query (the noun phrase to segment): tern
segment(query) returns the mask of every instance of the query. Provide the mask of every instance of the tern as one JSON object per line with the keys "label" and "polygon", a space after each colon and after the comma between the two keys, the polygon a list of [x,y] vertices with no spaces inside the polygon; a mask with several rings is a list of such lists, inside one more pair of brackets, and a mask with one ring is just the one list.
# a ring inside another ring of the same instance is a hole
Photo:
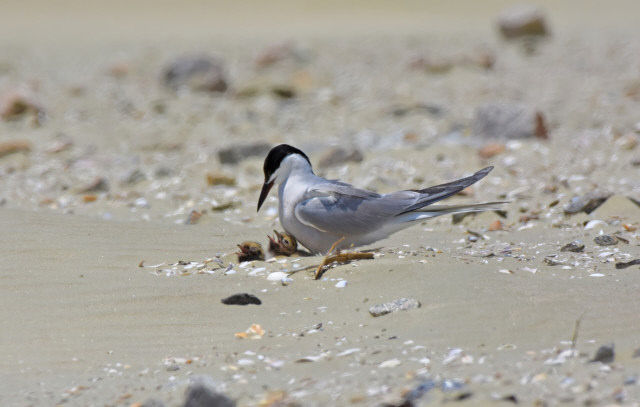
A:
{"label": "tern", "polygon": [[258,212],[274,185],[278,183],[278,212],[280,222],[285,231],[314,254],[326,254],[332,250],[367,245],[388,237],[392,234],[427,219],[447,214],[493,210],[502,202],[491,202],[460,205],[432,205],[437,202],[455,194],[485,177],[494,167],[487,167],[465,178],[419,190],[404,190],[385,194],[381,194],[357,188],[349,184],[335,180],[328,180],[314,174],[310,160],[304,152],[288,144],[281,144],[271,149],[264,162],[264,180],[257,206]]}

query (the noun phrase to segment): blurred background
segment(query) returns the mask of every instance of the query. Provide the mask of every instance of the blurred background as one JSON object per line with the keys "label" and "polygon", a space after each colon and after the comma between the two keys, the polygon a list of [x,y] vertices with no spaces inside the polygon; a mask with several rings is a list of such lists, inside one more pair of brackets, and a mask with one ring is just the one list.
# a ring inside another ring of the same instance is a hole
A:
{"label": "blurred background", "polygon": [[561,202],[597,187],[636,196],[639,188],[627,175],[638,169],[633,157],[640,130],[640,57],[637,20],[639,2],[543,1],[525,4],[502,1],[394,1],[281,1],[277,2],[157,1],[68,1],[3,1],[0,17],[0,124],[2,187],[0,198],[8,204],[138,219],[143,208],[143,218],[181,220],[187,213],[213,201],[246,217],[261,177],[261,161],[270,145],[285,142],[297,145],[315,158],[321,173],[380,191],[413,187],[456,177],[481,165],[496,164],[495,188],[508,195],[555,193]]}

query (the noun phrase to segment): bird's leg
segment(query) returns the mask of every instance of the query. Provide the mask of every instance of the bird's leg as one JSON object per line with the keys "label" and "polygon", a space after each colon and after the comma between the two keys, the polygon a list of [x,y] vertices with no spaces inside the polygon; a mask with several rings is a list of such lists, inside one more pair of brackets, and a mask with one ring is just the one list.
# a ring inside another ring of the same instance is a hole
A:
{"label": "bird's leg", "polygon": [[[317,280],[318,279],[322,276],[324,267],[329,264],[330,264],[335,261],[336,256],[332,256],[331,253],[335,250],[337,245],[342,242],[345,238],[344,236],[343,236],[335,242],[333,244],[327,253],[325,257],[321,263],[316,270],[315,275],[315,279]],[[338,252],[339,254],[339,249]]]}

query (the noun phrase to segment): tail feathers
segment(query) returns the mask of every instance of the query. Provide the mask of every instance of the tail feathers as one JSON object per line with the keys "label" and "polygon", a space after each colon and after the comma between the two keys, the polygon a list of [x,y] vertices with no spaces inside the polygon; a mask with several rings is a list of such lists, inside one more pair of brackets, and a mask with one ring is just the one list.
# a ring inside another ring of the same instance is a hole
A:
{"label": "tail feathers", "polygon": [[465,188],[477,182],[486,176],[494,167],[490,166],[480,170],[470,176],[450,182],[434,186],[419,190],[413,190],[413,192],[417,192],[421,194],[420,199],[414,204],[404,209],[401,214],[412,212],[458,193]]}
{"label": "tail feathers", "polygon": [[401,215],[406,218],[406,221],[420,220],[448,214],[463,213],[478,212],[496,210],[501,210],[501,205],[510,202],[508,201],[496,201],[490,202],[472,204],[454,205],[430,205],[419,209],[412,212]]}

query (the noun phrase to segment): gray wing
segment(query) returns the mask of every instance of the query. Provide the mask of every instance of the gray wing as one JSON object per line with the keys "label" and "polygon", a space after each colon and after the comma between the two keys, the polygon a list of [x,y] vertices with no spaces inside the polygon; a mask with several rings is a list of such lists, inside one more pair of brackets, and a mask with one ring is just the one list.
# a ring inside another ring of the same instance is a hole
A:
{"label": "gray wing", "polygon": [[396,221],[395,217],[411,212],[429,209],[424,207],[454,194],[485,177],[493,167],[487,167],[466,178],[420,190],[408,191],[400,191],[384,195],[356,188],[348,184],[335,181],[328,181],[310,188],[305,195],[306,199],[295,206],[295,214],[299,221],[324,232],[329,232],[341,236],[359,235],[373,232],[381,228],[387,222]]}
{"label": "gray wing", "polygon": [[327,182],[310,188],[307,192],[305,200],[296,205],[295,214],[300,222],[324,232],[329,232],[341,236],[361,235],[376,231],[391,219],[405,207],[416,202],[417,193],[410,191],[403,191],[397,192],[391,195],[405,194],[408,200],[398,196],[394,199],[389,199],[389,195],[380,195],[376,193],[356,188],[348,184],[337,182]]}

